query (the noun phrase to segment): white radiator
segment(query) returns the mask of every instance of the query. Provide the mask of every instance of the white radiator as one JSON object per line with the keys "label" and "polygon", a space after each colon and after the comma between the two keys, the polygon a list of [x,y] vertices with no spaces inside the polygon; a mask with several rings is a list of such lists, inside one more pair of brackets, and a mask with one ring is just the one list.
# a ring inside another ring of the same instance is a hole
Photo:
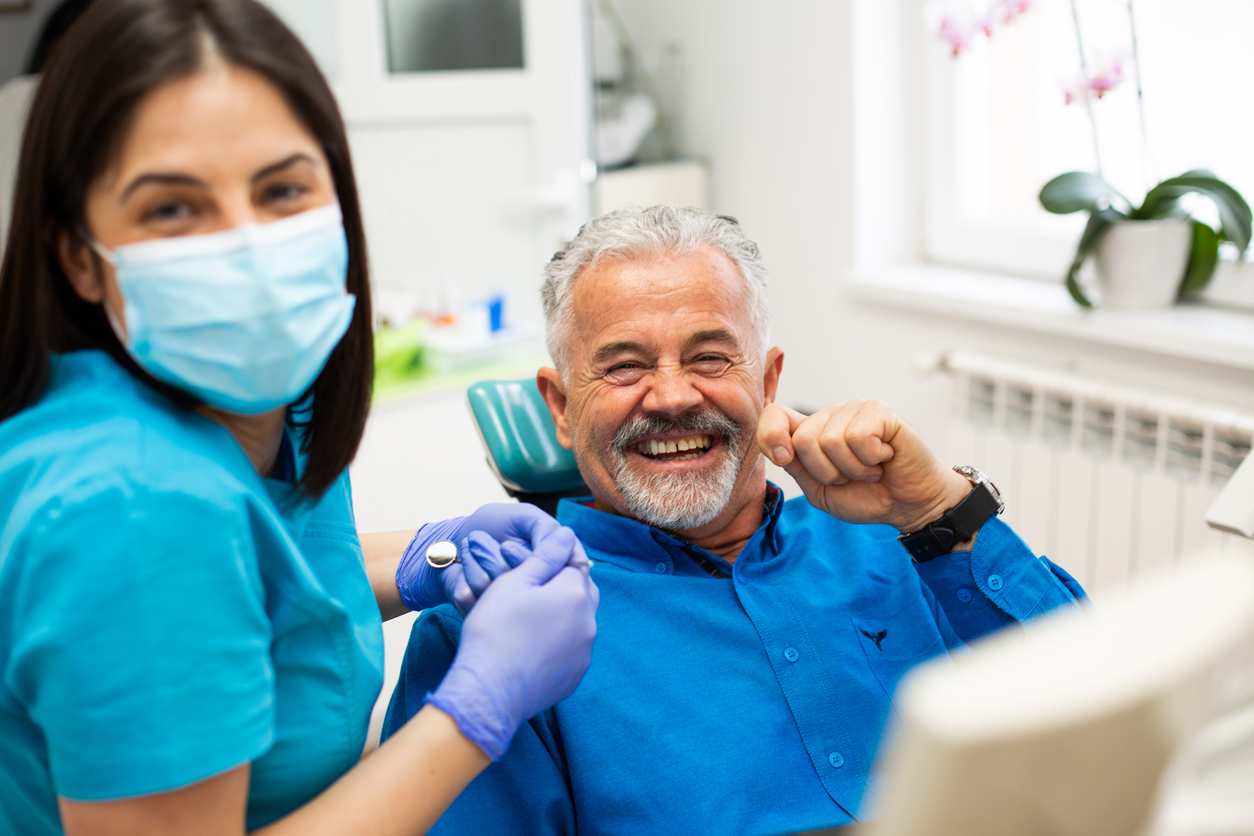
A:
{"label": "white radiator", "polygon": [[1203,516],[1218,492],[1250,450],[1254,415],[1225,407],[1117,385],[1087,377],[1002,361],[978,354],[955,351],[934,359],[930,367],[952,375],[952,408],[940,448],[947,460],[975,465],[993,479],[1006,498],[1005,518],[1031,547],[1073,573],[1089,592],[1099,594],[1132,579],[1139,571],[1213,548],[1254,555],[1254,541],[1209,529]]}

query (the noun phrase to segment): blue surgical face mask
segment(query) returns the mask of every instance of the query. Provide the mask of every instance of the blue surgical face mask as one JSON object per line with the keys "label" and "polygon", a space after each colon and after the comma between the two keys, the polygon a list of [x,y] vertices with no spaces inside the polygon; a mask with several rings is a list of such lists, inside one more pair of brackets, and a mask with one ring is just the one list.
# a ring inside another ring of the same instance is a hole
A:
{"label": "blue surgical face mask", "polygon": [[106,312],[130,356],[153,377],[191,393],[209,405],[232,412],[255,415],[293,402],[313,383],[349,326],[356,299],[346,291],[347,242],[338,205],[330,205],[265,225],[249,224],[219,233],[154,240],[119,247],[110,252],[93,243],[98,252],[114,265],[125,308],[125,337],[106,302]]}

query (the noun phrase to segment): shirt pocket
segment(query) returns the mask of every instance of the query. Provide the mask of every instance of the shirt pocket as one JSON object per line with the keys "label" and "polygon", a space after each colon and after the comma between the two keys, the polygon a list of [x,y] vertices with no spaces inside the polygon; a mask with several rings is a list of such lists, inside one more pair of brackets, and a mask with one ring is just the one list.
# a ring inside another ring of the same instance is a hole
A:
{"label": "shirt pocket", "polygon": [[932,613],[921,598],[909,602],[897,612],[885,617],[871,615],[851,617],[850,621],[856,640],[860,643],[868,665],[884,691],[891,699],[894,713],[901,719],[896,691],[900,681],[911,668],[947,651]]}

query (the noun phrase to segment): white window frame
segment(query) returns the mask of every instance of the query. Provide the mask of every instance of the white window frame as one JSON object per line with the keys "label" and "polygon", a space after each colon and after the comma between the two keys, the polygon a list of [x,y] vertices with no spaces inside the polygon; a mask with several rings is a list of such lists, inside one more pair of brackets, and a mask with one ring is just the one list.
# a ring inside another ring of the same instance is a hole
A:
{"label": "white window frame", "polygon": [[[925,148],[922,154],[925,188],[921,255],[925,260],[941,265],[976,269],[1060,283],[1073,257],[1078,236],[1022,224],[982,222],[963,215],[962,187],[966,176],[958,146],[960,139],[961,88],[955,61],[934,38],[921,43],[906,32],[899,32],[906,42],[925,47],[920,62]],[[1254,265],[1235,260],[1230,253],[1223,253],[1214,278],[1200,298],[1205,303],[1254,309]],[[923,13],[921,0],[906,0],[906,8],[919,14],[910,22],[917,27]],[[1254,259],[1254,246],[1246,256]]]}

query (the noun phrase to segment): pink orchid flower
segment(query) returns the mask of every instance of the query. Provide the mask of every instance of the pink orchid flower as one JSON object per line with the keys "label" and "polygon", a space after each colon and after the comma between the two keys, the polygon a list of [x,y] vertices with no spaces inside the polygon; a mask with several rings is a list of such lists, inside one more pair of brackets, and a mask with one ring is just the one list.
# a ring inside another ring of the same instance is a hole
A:
{"label": "pink orchid flower", "polygon": [[996,12],[1003,25],[1011,23],[1016,18],[1026,13],[1032,9],[1034,4],[1033,0],[1006,0],[998,5]]}
{"label": "pink orchid flower", "polygon": [[1069,105],[1078,100],[1091,96],[1099,100],[1119,86],[1125,80],[1125,60],[1121,55],[1101,61],[1087,78],[1083,76],[1063,82],[1062,86],[1065,104]]}
{"label": "pink orchid flower", "polygon": [[957,58],[971,48],[979,34],[991,39],[997,27],[1007,24],[1033,8],[1035,0],[1002,0],[992,3],[981,13],[972,12],[970,2],[933,0],[927,7],[926,14],[930,26],[941,40],[947,44],[953,57]]}

